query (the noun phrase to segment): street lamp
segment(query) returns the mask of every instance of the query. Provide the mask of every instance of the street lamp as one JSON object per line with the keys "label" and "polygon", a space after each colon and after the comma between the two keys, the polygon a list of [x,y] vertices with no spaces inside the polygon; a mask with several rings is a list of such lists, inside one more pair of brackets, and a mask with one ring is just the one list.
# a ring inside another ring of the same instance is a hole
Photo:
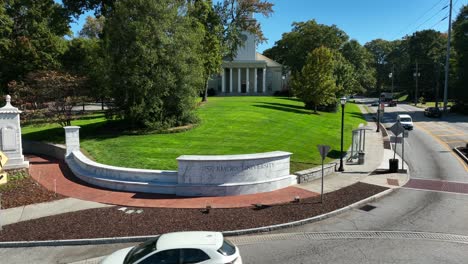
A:
{"label": "street lamp", "polygon": [[380,132],[380,117],[381,101],[381,96],[379,96],[378,104],[377,109],[377,128],[376,132]]}
{"label": "street lamp", "polygon": [[338,171],[342,172],[344,171],[343,162],[343,140],[344,122],[344,110],[346,102],[346,97],[342,97],[340,100],[341,105],[342,109],[342,113],[341,128],[341,144],[340,161],[340,166],[338,170]]}

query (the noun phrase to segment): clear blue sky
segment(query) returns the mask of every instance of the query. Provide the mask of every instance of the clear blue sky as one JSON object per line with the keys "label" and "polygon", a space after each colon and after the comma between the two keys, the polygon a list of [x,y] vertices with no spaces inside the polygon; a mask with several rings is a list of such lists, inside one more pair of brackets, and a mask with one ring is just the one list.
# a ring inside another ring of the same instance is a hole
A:
{"label": "clear blue sky", "polygon": [[[407,34],[411,34],[416,31],[431,28],[446,33],[448,26],[448,18],[440,22],[448,13],[448,8],[441,10],[444,6],[448,5],[449,0],[269,0],[275,5],[273,15],[267,19],[259,15],[255,16],[261,24],[268,42],[259,45],[257,49],[260,53],[274,45],[275,41],[279,40],[282,34],[291,31],[291,22],[301,22],[314,19],[321,24],[330,25],[334,24],[347,33],[350,38],[358,40],[362,44],[377,38],[388,40],[400,39]],[[457,16],[461,6],[468,4],[468,0],[453,0],[454,7],[452,21]],[[86,15],[93,15],[89,13],[82,16],[77,23],[70,24],[75,35],[81,29]]]}

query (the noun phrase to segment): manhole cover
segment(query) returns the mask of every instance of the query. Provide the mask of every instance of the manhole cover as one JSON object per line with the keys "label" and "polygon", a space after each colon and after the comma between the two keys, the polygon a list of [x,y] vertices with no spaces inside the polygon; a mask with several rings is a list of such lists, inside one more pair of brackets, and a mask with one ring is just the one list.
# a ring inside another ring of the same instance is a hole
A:
{"label": "manhole cover", "polygon": [[369,205],[365,205],[365,206],[358,208],[361,210],[368,212],[376,208],[375,206]]}

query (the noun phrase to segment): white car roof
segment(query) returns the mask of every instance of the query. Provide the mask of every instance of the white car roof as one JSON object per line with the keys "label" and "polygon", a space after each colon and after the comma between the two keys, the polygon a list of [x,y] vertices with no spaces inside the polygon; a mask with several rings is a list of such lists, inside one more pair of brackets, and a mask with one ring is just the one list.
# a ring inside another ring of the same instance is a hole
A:
{"label": "white car roof", "polygon": [[179,232],[169,233],[161,235],[157,242],[156,246],[157,250],[162,250],[178,248],[210,248],[216,250],[222,247],[223,241],[223,237],[222,233],[218,232],[196,231],[189,231],[187,232]]}
{"label": "white car roof", "polygon": [[397,116],[400,118],[411,118],[411,116],[407,114],[401,114]]}

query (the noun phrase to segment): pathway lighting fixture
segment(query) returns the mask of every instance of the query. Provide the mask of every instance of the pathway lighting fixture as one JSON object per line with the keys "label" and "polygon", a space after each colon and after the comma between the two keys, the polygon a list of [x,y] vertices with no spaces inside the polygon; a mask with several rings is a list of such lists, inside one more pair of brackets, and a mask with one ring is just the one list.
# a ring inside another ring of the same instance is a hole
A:
{"label": "pathway lighting fixture", "polygon": [[344,171],[343,162],[343,141],[344,123],[344,110],[346,102],[346,97],[342,97],[340,100],[341,105],[342,109],[342,113],[341,128],[341,144],[340,161],[340,166],[338,170],[338,171],[342,172]]}

